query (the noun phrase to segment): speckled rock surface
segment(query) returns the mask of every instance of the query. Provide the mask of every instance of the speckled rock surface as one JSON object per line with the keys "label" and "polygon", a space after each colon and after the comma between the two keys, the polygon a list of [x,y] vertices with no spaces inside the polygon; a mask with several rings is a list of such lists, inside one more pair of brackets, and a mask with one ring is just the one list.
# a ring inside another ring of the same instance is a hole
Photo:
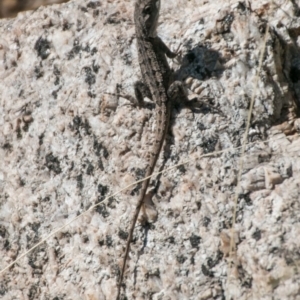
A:
{"label": "speckled rock surface", "polygon": [[[272,8],[271,1],[251,1],[251,8],[241,1],[179,1],[162,1],[159,35],[173,50],[180,46],[181,58],[170,63],[176,72],[176,78],[185,81],[191,101],[187,107],[182,103],[174,103],[171,124],[164,152],[158,161],[157,170],[164,166],[165,172],[151,183],[157,190],[146,212],[156,221],[136,227],[122,293],[124,299],[175,299],[298,299],[300,292],[299,260],[300,234],[300,147],[298,109],[300,101],[300,29],[299,6],[295,2],[277,1],[278,7]],[[138,189],[131,187],[104,202],[105,197],[142,178],[150,139],[153,135],[153,106],[150,102],[143,108],[136,108],[125,98],[113,96],[107,93],[133,94],[133,82],[140,78],[135,42],[132,1],[77,1],[56,5],[20,14],[13,20],[0,20],[0,266],[1,270],[47,235],[96,204],[101,204],[64,228],[0,275],[0,299],[115,299],[116,284],[125,248],[127,233],[138,196]],[[256,94],[238,200],[234,240],[237,252],[230,256],[229,249],[240,155],[237,149],[206,157],[202,154],[239,147],[242,143],[250,100],[255,91]],[[270,27],[256,92],[254,84],[267,21]],[[172,166],[188,160],[187,164],[168,170]]]}

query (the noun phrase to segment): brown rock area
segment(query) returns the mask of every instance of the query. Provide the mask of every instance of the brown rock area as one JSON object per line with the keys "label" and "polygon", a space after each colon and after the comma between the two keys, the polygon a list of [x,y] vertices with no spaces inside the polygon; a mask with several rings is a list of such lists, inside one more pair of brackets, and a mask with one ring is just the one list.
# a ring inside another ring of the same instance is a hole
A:
{"label": "brown rock area", "polygon": [[[164,173],[153,178],[151,185],[155,190],[152,200],[147,203],[152,222],[140,223],[136,226],[122,292],[123,299],[298,299],[300,292],[300,277],[298,268],[300,256],[300,139],[299,135],[300,75],[300,8],[296,1],[236,1],[175,0],[162,2],[158,34],[172,50],[179,49],[179,57],[170,62],[177,79],[185,82],[190,103],[174,103],[166,144],[157,165],[156,172],[163,167]],[[75,0],[64,4],[42,7],[35,11],[20,12],[15,19],[0,19],[0,299],[114,299],[128,232],[138,196],[139,186],[126,187],[143,177],[149,143],[154,134],[153,105],[149,100],[144,107],[136,107],[126,99],[108,94],[115,93],[134,95],[133,83],[141,77],[137,57],[133,16],[133,1],[91,1]],[[255,100],[251,117],[245,155],[240,157],[252,96]],[[43,239],[43,243],[30,251],[9,268],[4,269]],[[264,49],[261,69],[259,65],[261,49]]]}
{"label": "brown rock area", "polygon": [[11,18],[16,16],[20,11],[33,10],[39,8],[37,7],[48,5],[62,3],[69,1],[67,0],[1,0],[0,3],[0,18]]}

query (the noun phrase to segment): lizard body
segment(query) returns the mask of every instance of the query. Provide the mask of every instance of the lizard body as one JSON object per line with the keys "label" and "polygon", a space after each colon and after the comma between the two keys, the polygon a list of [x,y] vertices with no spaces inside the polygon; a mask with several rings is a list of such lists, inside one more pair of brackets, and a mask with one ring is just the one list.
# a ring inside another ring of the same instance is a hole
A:
{"label": "lizard body", "polygon": [[[153,144],[148,154],[148,161],[145,174],[145,177],[151,176],[154,169],[162,148],[168,128],[170,116],[170,100],[168,94],[168,90],[172,82],[172,71],[169,66],[166,57],[173,58],[177,55],[171,51],[156,34],[156,30],[159,16],[160,0],[137,0],[135,4],[134,19],[139,63],[142,75],[143,83],[138,81],[135,85],[135,94],[140,104],[145,96],[151,98],[155,104],[155,136]],[[150,177],[142,182],[142,185],[134,215],[129,231],[123,263],[119,280],[117,300],[119,297],[125,270],[131,242],[135,225],[147,191],[150,180]]]}

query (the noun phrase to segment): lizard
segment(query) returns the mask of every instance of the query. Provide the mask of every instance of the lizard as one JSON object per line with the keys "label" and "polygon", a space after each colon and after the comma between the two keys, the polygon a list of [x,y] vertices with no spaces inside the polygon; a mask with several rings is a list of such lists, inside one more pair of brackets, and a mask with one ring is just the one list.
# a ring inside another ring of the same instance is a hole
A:
{"label": "lizard", "polygon": [[179,91],[178,87],[181,87],[181,82],[173,81],[173,72],[168,64],[166,56],[169,58],[177,57],[177,53],[172,52],[157,35],[156,31],[157,27],[160,8],[160,0],[137,0],[135,3],[134,16],[134,20],[139,64],[141,71],[143,81],[137,81],[134,86],[136,100],[142,104],[144,96],[153,100],[155,105],[155,131],[154,142],[148,154],[148,161],[145,173],[146,179],[142,183],[141,189],[129,231],[118,286],[117,299],[119,299],[121,287],[123,280],[126,264],[130,249],[130,244],[132,239],[135,226],[140,210],[144,202],[150,179],[161,151],[169,125],[171,100]]}

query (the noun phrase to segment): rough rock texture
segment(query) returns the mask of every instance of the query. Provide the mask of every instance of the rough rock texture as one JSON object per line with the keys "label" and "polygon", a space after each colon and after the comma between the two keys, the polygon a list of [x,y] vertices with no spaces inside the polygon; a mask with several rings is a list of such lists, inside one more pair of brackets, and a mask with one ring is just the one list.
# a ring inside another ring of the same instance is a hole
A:
{"label": "rough rock texture", "polygon": [[[277,6],[272,6],[270,1],[255,0],[250,3],[238,1],[191,1],[162,1],[159,35],[174,50],[180,46],[181,58],[170,63],[175,70],[177,78],[185,82],[190,94],[191,104],[175,103],[165,150],[158,163],[157,170],[164,166],[165,172],[152,181],[157,190],[147,210],[157,221],[136,226],[122,295],[132,299],[298,299],[300,292],[299,258],[300,236],[300,147],[298,110],[300,101],[300,8],[296,1],[276,0]],[[132,1],[89,1],[77,0],[20,14],[14,19],[0,21],[0,264],[1,270],[51,232],[70,221],[93,205],[99,203],[98,207],[71,223],[0,275],[0,299],[114,299],[128,231],[138,194],[138,188],[132,187],[103,202],[104,198],[143,177],[149,141],[153,135],[153,106],[150,102],[143,108],[136,108],[127,99],[106,93],[133,94],[133,83],[140,75],[135,44]],[[252,93],[256,94],[239,193],[234,238],[236,253],[230,254],[230,238],[240,157],[240,148],[205,157],[201,155],[240,146],[243,138]],[[267,22],[270,26],[256,91],[254,83]],[[187,164],[168,170],[172,166],[188,160]]]}

